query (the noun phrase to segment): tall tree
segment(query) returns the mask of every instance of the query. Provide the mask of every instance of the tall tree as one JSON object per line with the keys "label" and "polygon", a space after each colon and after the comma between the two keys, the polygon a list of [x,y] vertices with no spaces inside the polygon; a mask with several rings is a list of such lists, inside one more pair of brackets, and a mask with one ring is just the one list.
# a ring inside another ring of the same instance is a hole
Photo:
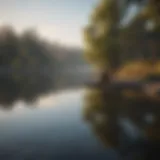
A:
{"label": "tall tree", "polygon": [[101,0],[94,10],[90,17],[88,26],[84,29],[85,51],[85,56],[88,61],[102,69],[116,69],[120,65],[129,61],[130,62],[134,60],[148,60],[159,57],[159,42],[160,36],[159,32],[160,26],[160,5],[159,1],[155,0],[147,0],[149,1],[141,0],[142,1],[134,0],[126,1],[124,0],[122,4],[117,0]]}
{"label": "tall tree", "polygon": [[12,61],[19,53],[18,46],[19,40],[13,28],[9,26],[5,26],[0,28],[0,65],[1,67],[10,66],[12,62]]}
{"label": "tall tree", "polygon": [[119,49],[118,40],[119,42],[118,35],[118,25],[117,25],[119,17],[118,16],[118,4],[116,0],[101,0],[99,4],[95,8],[92,14],[91,15],[90,20],[88,25],[84,30],[85,50],[85,56],[88,60],[90,62],[102,69],[105,69],[110,67],[113,68],[117,67],[119,60],[119,55],[118,53]]}

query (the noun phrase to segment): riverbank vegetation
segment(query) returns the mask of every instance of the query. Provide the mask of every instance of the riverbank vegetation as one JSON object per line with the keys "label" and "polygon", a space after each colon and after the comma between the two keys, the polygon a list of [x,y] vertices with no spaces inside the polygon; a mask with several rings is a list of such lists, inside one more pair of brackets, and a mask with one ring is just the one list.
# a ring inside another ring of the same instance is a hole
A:
{"label": "riverbank vegetation", "polygon": [[[137,11],[129,17],[131,11],[129,9],[129,3],[120,4],[118,0],[101,0],[94,9],[91,15],[90,14],[89,22],[85,29],[84,28],[85,53],[84,55],[88,61],[94,66],[100,70],[108,72],[113,75],[118,72],[118,76],[134,80],[135,75],[140,77],[148,73],[149,74],[148,70],[159,70],[159,65],[151,65],[148,63],[155,63],[156,60],[159,59],[159,42],[160,36],[159,27],[159,13],[158,6],[157,2],[151,1],[142,9],[138,9],[138,2],[137,5]],[[133,75],[131,68],[137,68],[138,69],[133,69]]]}
{"label": "riverbank vegetation", "polygon": [[[160,140],[158,135],[159,131],[159,103],[160,98],[159,94],[160,80],[160,50],[159,46],[160,34],[160,7],[158,1],[150,1],[142,7],[139,1],[127,1],[123,5],[119,3],[119,0],[101,0],[95,8],[89,19],[89,23],[84,30],[85,51],[84,55],[88,62],[93,66],[100,71],[100,80],[91,87],[89,92],[86,93],[84,112],[85,119],[91,123],[92,128],[107,147],[116,147],[118,143],[119,125],[119,118],[126,117],[132,121],[139,129],[147,135],[149,140]],[[156,117],[152,125],[148,126],[143,124],[146,113],[150,113]],[[136,12],[133,12],[132,7],[134,7],[137,3]],[[104,76],[106,74],[109,76]]]}
{"label": "riverbank vegetation", "polygon": [[[52,92],[60,86],[62,89],[65,83],[65,87],[69,86],[72,87],[71,83],[74,78],[74,73],[67,77],[65,72],[72,69],[76,67],[82,66],[86,64],[83,60],[81,54],[82,50],[81,48],[71,47],[64,46],[56,43],[47,41],[37,33],[35,29],[29,29],[25,31],[20,34],[15,31],[13,27],[9,26],[1,26],[0,29],[0,104],[9,106],[18,100],[23,100],[26,102],[34,102],[36,98],[44,94]],[[81,85],[82,82],[79,81],[76,85]],[[60,81],[63,79],[63,82]]]}

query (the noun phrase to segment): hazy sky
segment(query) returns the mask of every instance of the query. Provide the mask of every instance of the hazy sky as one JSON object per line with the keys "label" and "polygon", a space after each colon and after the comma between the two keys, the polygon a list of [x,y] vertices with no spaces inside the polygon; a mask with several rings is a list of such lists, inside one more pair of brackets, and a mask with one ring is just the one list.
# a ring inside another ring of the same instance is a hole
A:
{"label": "hazy sky", "polygon": [[54,40],[61,43],[69,45],[75,45],[82,46],[81,28],[87,23],[88,16],[97,0],[0,0],[0,25],[5,24],[9,24],[13,25],[16,29],[16,30],[21,31],[29,27],[33,27],[37,28],[41,35],[51,40]]}

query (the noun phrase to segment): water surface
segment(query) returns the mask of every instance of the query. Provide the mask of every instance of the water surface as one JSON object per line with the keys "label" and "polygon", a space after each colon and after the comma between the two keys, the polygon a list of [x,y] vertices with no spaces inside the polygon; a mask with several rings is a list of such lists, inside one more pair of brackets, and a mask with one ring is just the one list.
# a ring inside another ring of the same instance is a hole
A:
{"label": "water surface", "polygon": [[33,160],[37,159],[40,160],[48,160],[52,159],[57,160],[66,159],[83,159],[81,160],[90,159],[99,159],[116,160],[117,156],[115,152],[110,149],[105,148],[101,142],[97,138],[92,131],[89,125],[85,121],[82,114],[83,106],[83,102],[84,90],[70,90],[57,93],[40,99],[37,103],[32,106],[29,106],[21,102],[17,103],[13,109],[9,111],[0,110],[0,115],[0,160],[11,160]]}

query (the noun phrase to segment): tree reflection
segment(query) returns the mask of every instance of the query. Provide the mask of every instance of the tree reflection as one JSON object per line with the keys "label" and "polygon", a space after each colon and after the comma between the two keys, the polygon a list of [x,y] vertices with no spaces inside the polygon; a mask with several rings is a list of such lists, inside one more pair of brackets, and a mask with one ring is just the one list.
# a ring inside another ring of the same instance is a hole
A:
{"label": "tree reflection", "polygon": [[87,88],[85,99],[84,113],[83,114],[85,119],[90,125],[92,129],[95,134],[107,148],[113,148],[120,152],[125,157],[132,156],[128,159],[146,159],[150,156],[152,160],[154,156],[158,156],[158,151],[160,148],[160,117],[159,102],[155,102],[141,98],[142,99],[132,99],[124,97],[122,93],[118,90],[114,91],[104,91],[97,87],[93,88]]}
{"label": "tree reflection", "polygon": [[[103,97],[104,95],[104,94],[101,89],[97,88],[92,88],[87,91],[85,98],[84,117],[92,126],[92,128],[93,130],[107,147],[117,147],[118,145],[118,132],[119,128],[116,123],[116,113],[117,111],[115,107],[116,106],[115,104],[112,109],[111,105],[110,105],[105,104],[108,103],[108,104],[111,102],[109,101],[104,101]],[[109,97],[106,97],[106,98],[112,100]],[[116,103],[116,101],[113,102]],[[106,105],[108,106],[106,107],[105,107]]]}

